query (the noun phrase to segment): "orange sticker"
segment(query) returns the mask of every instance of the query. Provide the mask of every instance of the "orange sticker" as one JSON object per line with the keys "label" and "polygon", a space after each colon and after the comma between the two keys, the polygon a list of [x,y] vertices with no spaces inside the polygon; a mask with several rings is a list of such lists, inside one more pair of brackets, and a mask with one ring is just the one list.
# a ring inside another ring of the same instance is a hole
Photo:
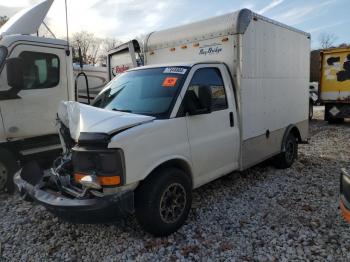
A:
{"label": "orange sticker", "polygon": [[162,86],[165,87],[174,87],[176,84],[178,78],[174,77],[166,77],[163,82]]}

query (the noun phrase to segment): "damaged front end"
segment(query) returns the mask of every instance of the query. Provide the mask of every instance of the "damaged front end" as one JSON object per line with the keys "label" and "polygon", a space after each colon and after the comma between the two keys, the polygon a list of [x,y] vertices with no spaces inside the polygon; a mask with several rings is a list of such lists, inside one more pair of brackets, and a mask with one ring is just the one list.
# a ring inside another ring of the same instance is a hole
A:
{"label": "damaged front end", "polygon": [[134,211],[134,197],[133,188],[125,187],[125,173],[124,156],[121,149],[109,149],[108,145],[110,138],[109,134],[99,133],[80,133],[79,138],[76,142],[71,138],[69,129],[59,119],[59,131],[64,150],[63,155],[54,161],[53,167],[49,170],[43,171],[36,162],[31,162],[25,165],[14,177],[14,181],[17,186],[22,197],[26,200],[33,200],[44,206],[48,210],[59,217],[70,222],[81,223],[97,223],[113,221]]}

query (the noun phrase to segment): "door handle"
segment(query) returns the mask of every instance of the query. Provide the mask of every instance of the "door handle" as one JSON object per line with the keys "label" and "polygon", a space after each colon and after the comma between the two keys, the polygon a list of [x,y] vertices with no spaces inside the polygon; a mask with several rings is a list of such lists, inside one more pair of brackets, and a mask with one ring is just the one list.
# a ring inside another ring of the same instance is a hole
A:
{"label": "door handle", "polygon": [[230,112],[229,114],[230,126],[233,127],[234,125],[234,117],[233,112]]}

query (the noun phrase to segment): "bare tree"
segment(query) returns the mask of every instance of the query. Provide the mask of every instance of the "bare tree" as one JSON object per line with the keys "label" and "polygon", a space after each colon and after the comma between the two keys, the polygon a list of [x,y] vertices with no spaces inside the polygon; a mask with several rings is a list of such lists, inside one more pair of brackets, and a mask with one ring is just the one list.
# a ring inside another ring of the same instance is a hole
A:
{"label": "bare tree", "polygon": [[107,38],[102,40],[102,51],[105,53],[107,53],[112,49],[120,45],[122,42],[114,38]]}
{"label": "bare tree", "polygon": [[322,33],[321,35],[320,33],[319,39],[320,45],[322,49],[326,49],[332,47],[337,39],[337,36],[332,33]]}
{"label": "bare tree", "polygon": [[350,44],[345,43],[341,43],[338,47],[345,48],[350,47]]}
{"label": "bare tree", "polygon": [[121,44],[122,44],[122,42],[114,38],[106,38],[101,40],[101,52],[98,59],[99,61],[102,65],[106,65],[107,63],[107,55],[109,51],[118,46]]}
{"label": "bare tree", "polygon": [[[95,65],[93,64],[96,64],[98,59],[101,45],[101,39],[95,37],[93,33],[90,33],[86,31],[83,31],[73,34],[72,40],[72,44],[73,48],[77,51],[80,47],[82,56],[83,63]],[[78,52],[75,52],[74,62],[79,60],[78,56]]]}
{"label": "bare tree", "polygon": [[6,23],[9,19],[7,16],[0,16],[0,27]]}

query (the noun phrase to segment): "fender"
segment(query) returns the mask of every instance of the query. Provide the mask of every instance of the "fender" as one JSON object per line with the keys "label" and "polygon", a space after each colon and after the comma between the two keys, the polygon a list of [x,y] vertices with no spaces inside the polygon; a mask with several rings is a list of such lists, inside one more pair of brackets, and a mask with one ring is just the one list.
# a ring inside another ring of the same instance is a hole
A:
{"label": "fender", "polygon": [[[175,155],[171,156],[168,156],[161,159],[155,163],[151,165],[151,167],[146,170],[145,175],[142,179],[143,180],[147,179],[153,172],[154,171],[158,168],[169,163],[169,164],[173,164],[177,162],[177,164],[182,163],[186,165],[186,167],[184,171],[187,171],[191,179],[193,185],[194,180],[193,176],[192,165],[191,161],[184,157],[179,155]],[[180,168],[183,169],[185,168]]]}

